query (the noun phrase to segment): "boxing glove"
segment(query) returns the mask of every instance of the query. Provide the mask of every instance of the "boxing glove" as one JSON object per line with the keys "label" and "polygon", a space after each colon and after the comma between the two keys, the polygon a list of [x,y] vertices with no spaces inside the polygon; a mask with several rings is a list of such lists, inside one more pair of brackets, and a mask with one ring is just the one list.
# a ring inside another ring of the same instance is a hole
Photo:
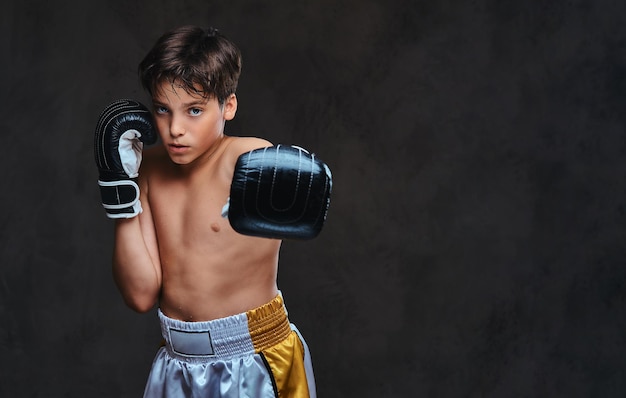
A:
{"label": "boxing glove", "polygon": [[231,185],[229,202],[224,210],[233,229],[241,234],[276,239],[311,239],[317,236],[321,230],[326,219],[332,187],[332,175],[327,165],[314,155],[299,147],[278,145],[271,147],[256,149],[241,155],[237,160]]}
{"label": "boxing glove", "polygon": [[99,183],[102,203],[108,218],[131,218],[142,212],[139,196],[139,187],[137,183],[138,173],[142,158],[143,144],[151,145],[157,141],[157,135],[151,112],[142,104],[134,100],[124,99],[113,102],[102,111],[96,126],[94,148],[95,161],[99,171]]}

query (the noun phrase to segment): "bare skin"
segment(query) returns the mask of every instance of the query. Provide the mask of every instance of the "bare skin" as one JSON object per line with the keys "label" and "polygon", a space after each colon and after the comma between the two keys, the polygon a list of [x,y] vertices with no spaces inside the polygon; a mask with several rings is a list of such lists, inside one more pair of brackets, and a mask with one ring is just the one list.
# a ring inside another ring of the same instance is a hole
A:
{"label": "bare skin", "polygon": [[188,321],[206,321],[243,312],[269,302],[277,293],[276,282],[280,241],[246,236],[236,233],[221,215],[222,208],[227,200],[236,160],[239,155],[250,150],[271,145],[268,141],[257,138],[228,137],[223,134],[224,123],[234,117],[237,107],[236,96],[232,94],[221,107],[215,98],[206,100],[197,95],[191,95],[179,87],[166,83],[154,100],[155,118],[162,143],[144,151],[139,181],[143,211],[138,217],[116,221],[113,267],[114,278],[127,304],[137,312],[149,311],[156,303],[168,317]]}

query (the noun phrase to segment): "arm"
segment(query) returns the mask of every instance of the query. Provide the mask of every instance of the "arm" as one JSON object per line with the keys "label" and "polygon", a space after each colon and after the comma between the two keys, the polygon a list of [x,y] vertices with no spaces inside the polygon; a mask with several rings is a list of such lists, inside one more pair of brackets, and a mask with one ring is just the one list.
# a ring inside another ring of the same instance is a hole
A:
{"label": "arm", "polygon": [[139,169],[142,159],[143,144],[153,144],[156,140],[156,130],[150,113],[146,107],[134,100],[120,100],[112,103],[104,109],[99,118],[95,133],[95,158],[99,173],[99,183],[102,201],[107,217],[115,220],[115,244],[113,260],[113,273],[115,281],[127,305],[136,311],[145,312],[152,308],[158,299],[161,283],[161,273],[156,240],[147,195],[147,183],[145,178],[139,179]]}
{"label": "arm", "polygon": [[113,276],[117,286],[125,302],[129,307],[138,312],[145,312],[150,310],[157,302],[160,292],[162,280],[162,275],[155,232],[152,220],[149,203],[145,197],[145,190],[142,185],[142,203],[143,211],[138,217],[116,220],[115,231],[115,243],[113,259]]}

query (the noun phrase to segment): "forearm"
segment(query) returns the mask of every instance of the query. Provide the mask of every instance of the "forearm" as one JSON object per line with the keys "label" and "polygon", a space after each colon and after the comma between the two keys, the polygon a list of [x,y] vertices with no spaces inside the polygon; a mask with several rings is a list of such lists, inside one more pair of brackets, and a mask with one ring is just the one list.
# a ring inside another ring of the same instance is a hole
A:
{"label": "forearm", "polygon": [[161,275],[160,266],[152,257],[144,240],[138,216],[134,218],[116,220],[115,231],[115,244],[113,260],[113,273],[114,279],[127,305],[134,310],[140,312],[149,311],[157,302],[161,286]]}

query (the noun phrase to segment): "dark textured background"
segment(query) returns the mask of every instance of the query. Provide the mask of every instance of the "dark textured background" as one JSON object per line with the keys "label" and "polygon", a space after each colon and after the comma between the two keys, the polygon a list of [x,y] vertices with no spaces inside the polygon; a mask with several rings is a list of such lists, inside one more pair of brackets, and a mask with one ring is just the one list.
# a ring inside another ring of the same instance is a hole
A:
{"label": "dark textured background", "polygon": [[2,189],[0,257],[0,397],[138,397],[160,339],[156,314],[137,315],[124,306],[111,280],[112,225],[100,207],[92,149],[93,129],[100,110],[113,99],[129,97],[145,100],[136,78],[136,65],[162,31],[187,23],[215,26],[240,45],[244,56],[237,118],[226,127],[231,134],[264,136],[274,142],[295,143],[313,150],[333,168],[335,187],[328,222],[320,237],[312,242],[286,242],[281,259],[280,282],[292,319],[305,335],[312,351],[320,397],[626,397],[625,187],[626,3],[606,0],[572,0],[511,2],[494,0],[208,1],[78,1],[8,0],[0,13],[0,112]]}

